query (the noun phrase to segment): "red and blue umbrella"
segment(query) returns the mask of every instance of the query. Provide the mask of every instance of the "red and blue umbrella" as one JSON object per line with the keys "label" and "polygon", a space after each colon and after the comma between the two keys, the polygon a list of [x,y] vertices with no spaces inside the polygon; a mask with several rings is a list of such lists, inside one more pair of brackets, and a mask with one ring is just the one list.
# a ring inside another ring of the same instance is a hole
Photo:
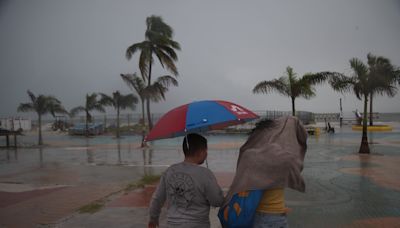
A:
{"label": "red and blue umbrella", "polygon": [[145,141],[183,136],[189,133],[198,132],[203,132],[213,130],[222,129],[228,126],[240,124],[259,118],[259,116],[247,109],[237,104],[231,102],[219,100],[207,100],[205,101],[199,101],[180,106],[163,115],[154,127],[146,137]]}

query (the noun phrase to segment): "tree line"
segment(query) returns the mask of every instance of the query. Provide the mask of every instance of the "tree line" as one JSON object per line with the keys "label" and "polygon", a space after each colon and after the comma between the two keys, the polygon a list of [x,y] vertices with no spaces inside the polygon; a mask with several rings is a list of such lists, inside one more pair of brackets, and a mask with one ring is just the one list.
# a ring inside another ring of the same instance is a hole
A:
{"label": "tree line", "polygon": [[285,75],[273,80],[259,82],[253,89],[254,94],[262,93],[267,94],[274,91],[290,98],[292,105],[292,115],[296,116],[295,102],[296,98],[302,97],[306,99],[310,99],[316,95],[314,86],[327,81],[334,90],[342,93],[351,92],[355,94],[358,99],[363,101],[364,105],[363,119],[362,138],[359,153],[370,153],[367,134],[368,104],[368,100],[370,105],[370,111],[369,122],[372,127],[373,121],[372,115],[373,111],[373,97],[377,95],[386,95],[392,98],[397,92],[397,86],[400,85],[400,68],[393,65],[389,59],[382,56],[376,56],[370,53],[367,56],[367,64],[363,63],[359,58],[353,58],[349,61],[352,72],[350,76],[336,72],[328,72],[308,73],[299,78],[289,65],[286,69]]}
{"label": "tree line", "polygon": [[[28,90],[31,102],[19,104],[18,111],[24,112],[33,111],[38,114],[39,134],[38,144],[43,145],[41,129],[41,119],[44,114],[66,113],[73,116],[81,112],[86,114],[86,132],[88,136],[88,125],[92,120],[91,112],[95,110],[101,112],[105,112],[104,106],[112,106],[117,112],[117,126],[116,137],[120,137],[119,124],[119,111],[128,108],[134,110],[140,100],[142,116],[141,124],[142,128],[142,147],[145,134],[154,127],[151,118],[151,102],[157,102],[165,100],[165,95],[170,86],[178,86],[177,76],[179,75],[176,65],[178,58],[176,51],[180,50],[180,44],[173,39],[173,28],[165,23],[161,17],[152,15],[146,19],[146,28],[144,41],[133,44],[127,48],[125,55],[128,60],[132,59],[133,55],[139,54],[138,66],[140,74],[136,73],[128,73],[120,74],[121,78],[135,94],[125,95],[116,90],[111,96],[103,93],[86,94],[86,101],[84,105],[73,108],[68,113],[59,100],[53,96],[35,95]],[[400,82],[400,69],[392,64],[390,60],[382,56],[367,54],[367,65],[357,58],[352,58],[349,63],[353,74],[347,75],[336,72],[326,72],[308,73],[299,78],[292,68],[288,66],[284,75],[276,79],[258,82],[252,90],[253,94],[276,92],[291,99],[292,115],[296,116],[295,100],[301,97],[307,99],[316,96],[315,85],[328,82],[335,91],[342,92],[353,92],[356,97],[364,102],[363,129],[362,140],[359,153],[369,153],[367,129],[368,100],[370,105],[370,125],[373,125],[372,115],[373,109],[373,98],[377,95],[387,95],[393,97],[397,91],[397,86]],[[156,76],[152,75],[152,69],[157,59],[160,66],[171,74]],[[145,122],[147,112],[147,124]]]}

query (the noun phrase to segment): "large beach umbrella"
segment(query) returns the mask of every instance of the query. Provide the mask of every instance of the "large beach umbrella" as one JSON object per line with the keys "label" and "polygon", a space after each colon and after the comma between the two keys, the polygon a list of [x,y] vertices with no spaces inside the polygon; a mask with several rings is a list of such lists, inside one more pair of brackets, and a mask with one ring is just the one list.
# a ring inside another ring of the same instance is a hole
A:
{"label": "large beach umbrella", "polygon": [[189,133],[202,132],[213,130],[222,129],[229,126],[240,124],[259,118],[259,116],[247,109],[237,104],[231,102],[219,100],[206,100],[204,101],[197,101],[174,108],[160,118],[160,119],[154,127],[145,138],[146,141],[183,136]]}

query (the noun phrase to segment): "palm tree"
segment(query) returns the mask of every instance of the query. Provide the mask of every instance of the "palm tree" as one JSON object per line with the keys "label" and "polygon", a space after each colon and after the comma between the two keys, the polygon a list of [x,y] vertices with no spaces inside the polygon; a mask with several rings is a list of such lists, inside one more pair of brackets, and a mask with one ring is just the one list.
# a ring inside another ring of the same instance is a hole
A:
{"label": "palm tree", "polygon": [[178,81],[173,77],[168,75],[164,75],[157,78],[157,80],[149,86],[146,87],[146,95],[148,99],[156,103],[162,101],[160,100],[165,100],[165,94],[169,89],[170,85],[177,86],[178,86]]}
{"label": "palm tree", "polygon": [[400,68],[396,68],[395,70],[395,74],[397,79],[398,85],[400,85]]}
{"label": "palm tree", "polygon": [[18,108],[17,112],[30,112],[32,111],[37,113],[38,117],[39,132],[38,137],[38,145],[43,145],[42,132],[42,124],[41,119],[42,121],[42,116],[50,112],[53,117],[54,117],[56,112],[57,113],[66,113],[66,111],[62,105],[60,101],[53,96],[47,96],[43,95],[35,96],[32,92],[28,90],[27,92],[32,102],[28,103],[21,103]]}
{"label": "palm tree", "polygon": [[[147,28],[145,34],[145,40],[139,43],[136,43],[130,46],[126,51],[126,57],[129,61],[136,52],[140,51],[139,66],[143,80],[147,81],[147,86],[151,86],[152,82],[152,66],[154,62],[153,54],[157,57],[162,67],[165,68],[177,77],[178,73],[175,63],[178,59],[175,50],[180,50],[180,44],[172,39],[173,33],[173,29],[163,21],[161,17],[152,15],[146,19],[146,24]],[[150,98],[146,100],[147,107],[147,113],[149,128],[152,129],[153,125],[151,120],[150,103]]]}
{"label": "palm tree", "polygon": [[348,92],[352,91],[358,99],[363,100],[364,106],[362,136],[361,144],[359,149],[359,153],[370,153],[368,141],[367,130],[368,99],[371,93],[374,89],[374,80],[372,79],[367,65],[357,58],[352,58],[350,61],[350,65],[353,72],[352,76],[347,76],[340,73],[334,72],[325,72],[315,73],[318,75],[322,75],[329,78],[329,82],[333,89],[340,92]]}
{"label": "palm tree", "polygon": [[102,97],[100,101],[100,103],[106,106],[113,106],[117,111],[117,126],[116,137],[119,138],[120,136],[120,110],[123,109],[129,108],[132,110],[136,109],[135,108],[135,104],[138,102],[138,98],[134,95],[133,94],[123,95],[118,91],[116,91],[111,96],[101,93],[100,94]]}
{"label": "palm tree", "polygon": [[371,90],[370,95],[370,110],[369,125],[372,126],[373,124],[373,97],[377,94],[381,95],[385,94],[390,97],[394,97],[397,92],[397,89],[395,85],[398,79],[398,75],[397,75],[395,66],[392,65],[389,59],[381,56],[376,56],[369,53],[367,56],[369,71],[369,76],[371,81],[373,81]]}
{"label": "palm tree", "polygon": [[120,74],[121,77],[126,84],[132,89],[136,92],[139,97],[141,101],[142,111],[142,118],[144,121],[145,115],[145,110],[144,103],[146,99],[146,84],[144,80],[142,78],[138,77],[136,73],[132,73],[134,74]]}
{"label": "palm tree", "polygon": [[289,65],[286,69],[286,75],[282,76],[278,79],[267,81],[262,81],[257,84],[253,89],[253,93],[257,94],[259,93],[263,93],[267,94],[273,91],[275,91],[283,95],[291,98],[292,106],[292,115],[294,116],[296,115],[295,104],[295,98],[302,97],[308,99],[315,96],[315,90],[312,86],[321,83],[325,81],[327,77],[324,75],[305,74],[302,78],[296,78],[296,74]]}
{"label": "palm tree", "polygon": [[74,116],[80,112],[85,112],[86,114],[85,125],[86,135],[88,138],[89,134],[89,130],[88,126],[89,122],[92,122],[92,116],[89,112],[95,110],[101,112],[105,112],[103,105],[98,99],[97,101],[97,94],[95,93],[90,94],[92,95],[87,94],[86,97],[86,101],[85,106],[80,106],[73,108],[70,112],[71,116]]}
{"label": "palm tree", "polygon": [[145,110],[144,103],[146,99],[146,87],[145,82],[142,78],[138,77],[136,73],[132,74],[120,74],[120,75],[124,81],[131,89],[135,90],[140,99],[141,103],[142,117],[141,128],[142,126],[142,138],[141,147],[145,146],[144,138],[146,134],[145,114]]}
{"label": "palm tree", "polygon": [[[150,100],[154,102],[158,102],[165,99],[165,93],[167,92],[170,85],[178,86],[178,83],[176,79],[172,77],[167,75],[159,77],[152,85],[146,86],[144,81],[142,78],[138,77],[136,73],[132,74],[121,74],[121,77],[130,88],[135,90],[139,97],[141,101],[142,107],[142,116],[143,124],[144,126],[145,113],[144,102],[145,100],[149,101]],[[144,147],[145,128],[143,125],[142,137],[142,147]]]}

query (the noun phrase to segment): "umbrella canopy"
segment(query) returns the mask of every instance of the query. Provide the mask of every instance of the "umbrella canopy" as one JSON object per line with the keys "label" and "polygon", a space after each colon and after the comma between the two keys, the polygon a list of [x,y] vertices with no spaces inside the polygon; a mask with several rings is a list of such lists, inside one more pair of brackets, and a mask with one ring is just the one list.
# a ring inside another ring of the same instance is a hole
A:
{"label": "umbrella canopy", "polygon": [[217,100],[207,100],[205,101],[200,101],[194,102],[180,106],[170,111],[160,118],[160,119],[144,140],[147,141],[152,141],[152,140],[182,136],[188,133],[197,132],[204,132],[210,130],[215,130],[225,128],[225,127],[239,124],[259,118],[259,116],[245,108],[232,102]]}

